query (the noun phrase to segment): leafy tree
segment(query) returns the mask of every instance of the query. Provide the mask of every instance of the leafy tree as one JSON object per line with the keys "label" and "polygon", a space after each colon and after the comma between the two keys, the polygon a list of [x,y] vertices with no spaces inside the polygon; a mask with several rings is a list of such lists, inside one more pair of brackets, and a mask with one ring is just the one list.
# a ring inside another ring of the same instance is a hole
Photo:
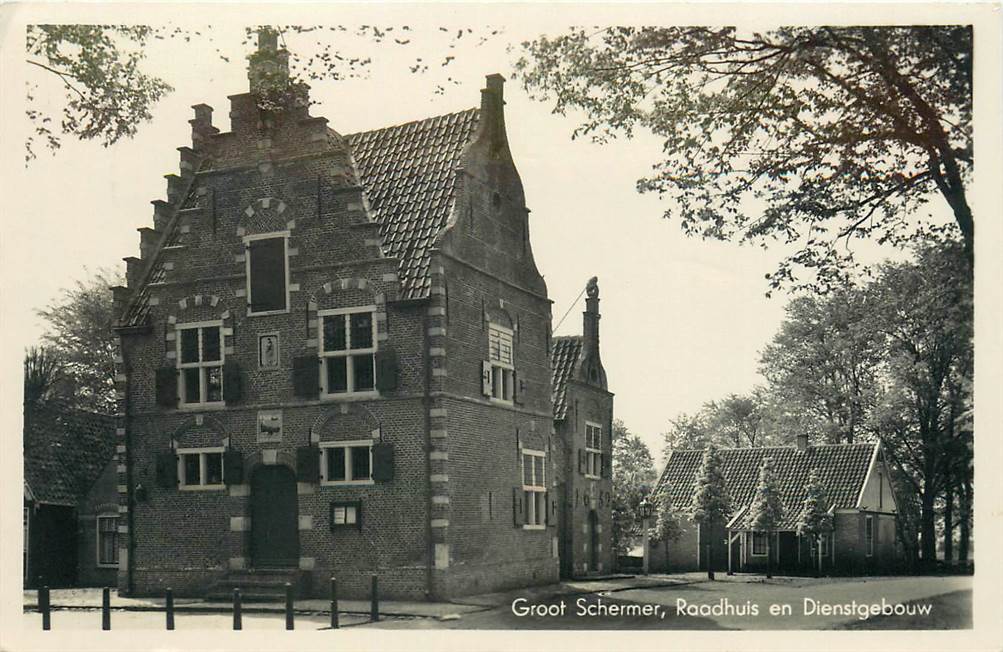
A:
{"label": "leafy tree", "polygon": [[[192,42],[205,41],[205,53],[210,45],[215,55],[227,63],[233,55],[214,45],[213,28],[199,30],[167,25],[28,25],[26,33],[26,62],[44,74],[29,81],[26,112],[33,129],[26,142],[26,162],[35,159],[39,142],[55,152],[66,137],[99,141],[106,147],[135,134],[143,123],[150,121],[154,104],[174,89],[164,80],[142,70],[150,45],[166,39],[177,41],[179,47],[189,47]],[[290,51],[291,75],[278,79],[260,101],[263,109],[273,108],[305,82],[365,77],[372,61],[369,57],[352,55],[352,47],[365,43],[384,43],[397,50],[407,50],[415,40],[435,43],[442,57],[425,62],[421,57],[403,57],[410,74],[422,74],[437,70],[441,75],[434,87],[434,94],[443,94],[447,86],[461,83],[447,72],[461,41],[475,48],[502,32],[493,27],[450,29],[442,27],[420,31],[407,25],[385,26],[362,25],[354,28],[342,26],[289,25],[260,28],[267,32],[313,39],[305,56]],[[259,28],[245,27],[243,46],[253,43]],[[46,80],[55,80],[61,97],[55,98]]]}
{"label": "leafy tree", "polygon": [[811,543],[811,554],[816,560],[816,570],[819,576],[822,572],[821,548],[823,536],[831,532],[833,527],[833,520],[827,495],[816,470],[812,469],[804,489],[805,498],[802,503],[802,510],[796,526],[798,535],[807,538]]}
{"label": "leafy tree", "polygon": [[[722,468],[723,462],[718,449],[712,445],[704,450],[701,465],[697,473],[695,490],[690,507],[689,514],[692,520],[709,532],[723,524],[731,512],[731,502]],[[713,546],[707,544],[707,557],[708,579],[714,580],[713,561]]]}
{"label": "leafy tree", "polygon": [[102,25],[28,25],[26,32],[26,63],[54,76],[60,83],[64,97],[58,114],[52,113],[38,97],[38,82],[29,84],[27,115],[34,128],[26,143],[26,160],[36,157],[34,148],[37,138],[51,149],[58,149],[64,136],[87,140],[96,139],[106,147],[125,137],[133,136],[141,123],[151,120],[151,107],[172,88],[161,79],[143,73],[140,68],[146,56],[145,49],[155,32],[150,26]]}
{"label": "leafy tree", "polygon": [[793,299],[786,307],[786,317],[778,332],[760,354],[760,371],[769,381],[769,393],[785,410],[778,416],[784,431],[808,434],[815,441],[854,443],[865,429],[875,396],[878,368],[883,350],[882,336],[866,321],[871,309],[866,295],[850,285],[834,291],[827,296],[807,295]]}
{"label": "leafy tree", "polygon": [[757,447],[778,443],[776,408],[770,395],[762,387],[756,387],[748,394],[738,395],[733,393],[720,400],[713,400],[704,404],[699,411],[691,415],[683,414],[671,421],[669,430],[662,435],[664,440],[663,456],[667,457],[672,449],[703,449],[712,444],[721,447]]}
{"label": "leafy tree", "polygon": [[26,415],[30,412],[29,408],[50,397],[63,377],[63,370],[60,361],[47,348],[31,346],[26,350],[23,365],[23,386],[25,411]]}
{"label": "leafy tree", "polygon": [[670,420],[670,428],[662,434],[664,445],[662,454],[663,459],[667,459],[672,450],[678,449],[685,450],[697,450],[705,448],[711,442],[711,434],[705,409],[691,415],[687,414],[681,414],[677,418]]}
{"label": "leafy tree", "polygon": [[743,32],[731,27],[632,27],[576,28],[556,37],[542,36],[524,45],[524,55],[516,66],[526,88],[541,100],[553,100],[555,112],[581,111],[585,117],[573,135],[587,135],[599,141],[645,129],[664,139],[662,160],[654,164],[652,176],[638,181],[638,189],[672,198],[664,216],[678,219],[686,234],[767,245],[778,240],[795,249],[769,278],[772,288],[798,283],[801,270],[813,270],[816,288],[826,290],[844,276],[853,259],[849,241],[860,237],[900,246],[937,227],[917,216],[920,208],[938,193],[952,212],[970,261],[975,223],[966,193],[972,169],[972,30],[969,25],[891,27],[786,27],[760,32]]}
{"label": "leafy tree", "polygon": [[888,339],[881,403],[873,419],[889,460],[919,498],[921,558],[926,565],[936,560],[936,503],[949,485],[966,476],[970,466],[972,431],[967,427],[959,427],[960,417],[971,408],[971,382],[973,370],[973,298],[968,267],[958,258],[959,244],[935,243],[918,248],[915,262],[885,264],[881,269],[878,279],[867,290],[874,302],[869,322]]}
{"label": "leafy tree", "polygon": [[767,578],[772,578],[772,540],[774,532],[780,524],[784,516],[784,509],[780,496],[779,485],[772,457],[765,457],[762,461],[759,471],[758,484],[750,506],[748,522],[752,530],[756,532],[764,532],[767,536]]}
{"label": "leafy tree", "polygon": [[640,503],[646,497],[657,478],[652,457],[646,444],[636,435],[631,433],[621,420],[614,420],[613,427],[612,452],[613,463],[612,478],[612,533],[614,550],[618,555],[627,553],[632,546],[633,536],[639,525],[637,514]]}
{"label": "leafy tree", "polygon": [[682,522],[685,514],[674,505],[667,491],[663,491],[658,494],[656,502],[656,519],[654,527],[650,531],[650,538],[653,543],[662,543],[664,547],[666,566],[668,566],[669,554],[669,544],[678,540],[684,531]]}
{"label": "leafy tree", "polygon": [[58,359],[63,373],[74,385],[76,390],[74,400],[75,407],[108,413],[113,411],[115,403],[114,388],[116,338],[112,330],[113,312],[111,287],[122,284],[121,276],[104,269],[99,271],[86,281],[78,281],[72,289],[64,290],[61,298],[37,313],[48,322],[42,341],[50,355]]}

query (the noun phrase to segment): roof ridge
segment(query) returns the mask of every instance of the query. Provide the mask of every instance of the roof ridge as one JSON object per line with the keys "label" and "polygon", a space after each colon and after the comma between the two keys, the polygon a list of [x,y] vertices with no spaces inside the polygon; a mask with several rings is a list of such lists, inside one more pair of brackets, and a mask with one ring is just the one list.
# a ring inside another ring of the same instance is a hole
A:
{"label": "roof ridge", "polygon": [[438,119],[456,116],[467,113],[478,112],[480,107],[471,107],[466,109],[409,121],[392,125],[345,134],[342,136],[347,139],[373,133],[401,128]]}
{"label": "roof ridge", "polygon": [[[772,450],[798,450],[796,444],[787,445],[744,447],[740,446],[716,447],[717,451],[732,451],[753,450],[757,451]],[[850,443],[845,442],[841,443],[811,444],[808,448],[832,448],[843,447],[866,446],[876,446],[879,442],[854,442]],[[703,448],[675,448],[671,450],[674,452],[702,452],[707,450],[707,446]]]}

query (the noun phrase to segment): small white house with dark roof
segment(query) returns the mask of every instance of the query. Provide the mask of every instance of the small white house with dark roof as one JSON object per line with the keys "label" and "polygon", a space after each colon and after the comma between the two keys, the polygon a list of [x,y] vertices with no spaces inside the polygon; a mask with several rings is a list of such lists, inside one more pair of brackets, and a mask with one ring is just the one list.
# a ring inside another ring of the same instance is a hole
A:
{"label": "small white house with dark roof", "polygon": [[[823,538],[821,548],[822,568],[830,572],[852,574],[882,573],[897,570],[903,561],[902,548],[897,536],[897,506],[887,466],[879,443],[864,443],[809,446],[806,436],[800,436],[797,446],[719,449],[732,509],[728,521],[713,528],[698,525],[686,519],[683,534],[677,541],[652,545],[652,569],[685,570],[706,570],[708,546],[713,546],[711,558],[715,570],[738,572],[765,570],[769,548],[774,570],[809,571],[816,565],[809,540],[797,534],[797,523],[801,514],[808,476],[814,470],[823,486],[833,518],[833,531]],[[748,524],[749,510],[756,490],[761,462],[768,457],[773,459],[785,515],[768,547],[766,533],[753,531]],[[654,492],[660,497],[666,494],[675,507],[685,512],[689,509],[703,455],[703,450],[673,450]]]}

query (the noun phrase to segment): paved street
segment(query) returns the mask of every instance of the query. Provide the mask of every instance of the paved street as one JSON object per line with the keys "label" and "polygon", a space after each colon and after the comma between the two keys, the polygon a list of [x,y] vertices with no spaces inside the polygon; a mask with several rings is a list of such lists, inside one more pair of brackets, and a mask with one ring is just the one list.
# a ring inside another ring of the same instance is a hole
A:
{"label": "paved street", "polygon": [[[397,614],[372,624],[364,613],[341,614],[342,627],[417,629],[800,629],[867,628],[870,619],[861,620],[863,606],[906,603],[929,607],[931,614],[873,615],[883,628],[948,627],[970,627],[972,577],[809,578],[778,577],[767,581],[761,576],[721,576],[711,583],[700,573],[575,582],[511,592],[468,597],[453,603],[383,603],[380,610]],[[100,630],[101,616],[99,609],[88,608],[94,595],[86,592],[62,593],[62,602],[54,599],[53,604],[75,605],[79,608],[52,612],[52,629]],[[176,627],[180,630],[231,628],[232,618],[227,605],[188,601],[177,610]],[[112,629],[164,629],[164,614],[160,611],[116,610],[112,612]],[[296,630],[325,629],[330,623],[322,600],[297,601]],[[284,617],[276,604],[272,613],[244,613],[244,629],[284,630]],[[26,628],[41,629],[41,616],[32,610],[24,614]],[[144,605],[121,598],[117,604],[134,608],[156,606],[151,600]],[[771,605],[790,605],[790,613],[771,615]],[[221,613],[198,613],[191,608],[219,608]],[[348,603],[362,611],[361,600]]]}

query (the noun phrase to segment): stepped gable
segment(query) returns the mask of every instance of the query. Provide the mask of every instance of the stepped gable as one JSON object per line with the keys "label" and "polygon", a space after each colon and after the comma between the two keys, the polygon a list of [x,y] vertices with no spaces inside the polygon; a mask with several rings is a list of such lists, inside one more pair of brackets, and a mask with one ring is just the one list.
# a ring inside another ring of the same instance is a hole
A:
{"label": "stepped gable", "polygon": [[114,417],[66,407],[57,400],[47,400],[35,406],[26,406],[23,438],[24,452],[24,481],[28,489],[26,493],[39,503],[75,507],[115,455]]}
{"label": "stepped gable", "polygon": [[[398,273],[402,288],[402,298],[418,299],[427,297],[431,286],[429,271],[431,252],[437,238],[449,219],[455,197],[457,171],[464,151],[476,133],[480,110],[476,108],[343,137],[351,152],[370,207],[371,217],[379,224],[385,255],[398,259]],[[150,307],[149,284],[163,281],[164,271],[159,256],[164,247],[184,246],[186,237],[179,220],[173,219],[168,222],[147,276],[122,315],[120,326],[140,326],[147,323]],[[200,208],[205,199],[195,191],[197,184],[192,181],[177,210]],[[214,162],[206,157],[199,161],[195,177],[213,168]]]}
{"label": "stepped gable", "polygon": [[567,415],[567,383],[574,374],[576,366],[580,360],[583,344],[583,336],[562,336],[553,338],[551,354],[552,384],[551,390],[554,415],[554,420],[564,420]]}
{"label": "stepped gable", "polygon": [[[761,462],[766,457],[772,457],[780,488],[781,499],[785,509],[785,515],[779,530],[793,530],[800,515],[805,487],[811,470],[815,469],[826,492],[830,505],[836,509],[855,509],[877,446],[873,443],[810,446],[805,450],[791,447],[739,448],[720,449],[728,492],[732,500],[732,515],[749,506],[755,493]],[[667,492],[673,505],[680,509],[688,508],[695,490],[697,473],[701,464],[703,450],[673,450],[654,493]]]}

